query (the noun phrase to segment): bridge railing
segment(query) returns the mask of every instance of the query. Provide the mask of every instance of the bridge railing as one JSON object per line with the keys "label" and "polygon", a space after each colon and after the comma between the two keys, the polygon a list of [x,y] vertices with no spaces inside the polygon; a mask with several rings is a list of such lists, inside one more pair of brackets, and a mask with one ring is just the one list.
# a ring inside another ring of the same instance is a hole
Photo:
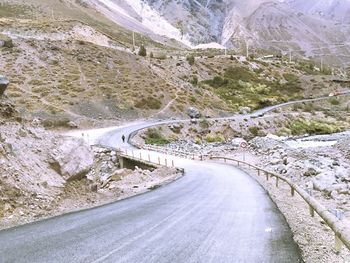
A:
{"label": "bridge railing", "polygon": [[131,150],[133,149],[122,149],[114,147],[106,146],[98,144],[94,144],[96,145],[92,145],[92,147],[97,147],[106,149],[111,151],[115,151],[116,152],[118,157],[126,158],[127,159],[137,161],[145,164],[148,165],[156,167],[162,166],[171,167],[175,168],[181,171],[184,169],[176,167],[174,161],[167,157],[156,156],[151,156],[153,157],[152,159],[150,154],[140,153],[142,152]]}
{"label": "bridge railing", "polygon": [[291,196],[295,196],[295,192],[299,194],[304,201],[308,204],[311,217],[314,217],[315,212],[322,218],[327,225],[331,228],[335,235],[335,249],[338,253],[340,251],[343,243],[350,251],[350,229],[328,210],[306,191],[294,183],[286,177],[261,168],[244,161],[238,160],[236,159],[218,156],[210,156],[210,159],[224,160],[224,162],[231,161],[237,163],[238,166],[245,166],[252,169],[256,170],[259,176],[266,176],[266,180],[269,180],[271,178],[275,178],[275,183],[277,188],[279,185],[279,181],[282,181],[289,185],[291,192]]}

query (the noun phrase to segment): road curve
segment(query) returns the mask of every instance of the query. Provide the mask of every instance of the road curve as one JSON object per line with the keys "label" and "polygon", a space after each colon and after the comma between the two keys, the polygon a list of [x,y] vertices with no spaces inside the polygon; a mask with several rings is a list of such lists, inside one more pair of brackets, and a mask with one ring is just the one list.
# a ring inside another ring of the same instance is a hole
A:
{"label": "road curve", "polygon": [[[57,217],[35,223],[0,231],[0,262],[134,262],[268,262],[302,262],[300,252],[293,240],[291,232],[284,218],[261,186],[243,172],[232,167],[219,164],[185,161],[180,164],[186,169],[186,176],[167,186],[148,193],[100,207]],[[99,142],[104,145],[128,148],[133,147],[127,144],[123,145],[120,138],[122,134],[127,135],[139,129],[155,125],[188,121],[190,120],[172,120],[157,122],[140,122],[117,128],[103,134]],[[265,108],[248,116],[255,117],[282,106],[327,98],[318,98],[310,100],[302,100]],[[234,117],[217,119],[243,118],[247,116]]]}
{"label": "road curve", "polygon": [[[292,237],[291,231],[283,216],[261,186],[245,173],[235,168],[221,164],[187,161],[180,162],[186,171],[185,176],[171,184],[148,193],[100,207],[57,217],[39,222],[6,230],[0,232],[0,262],[202,262],[301,262],[300,252]],[[101,138],[101,142],[110,146],[121,145],[119,134],[127,134],[150,124],[138,123],[109,132]]]}

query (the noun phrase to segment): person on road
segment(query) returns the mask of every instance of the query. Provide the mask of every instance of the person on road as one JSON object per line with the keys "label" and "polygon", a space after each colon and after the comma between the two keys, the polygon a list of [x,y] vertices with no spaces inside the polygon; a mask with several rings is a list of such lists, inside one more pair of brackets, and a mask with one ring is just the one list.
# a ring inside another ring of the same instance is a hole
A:
{"label": "person on road", "polygon": [[122,135],[122,140],[124,144],[125,142],[125,137],[126,136]]}

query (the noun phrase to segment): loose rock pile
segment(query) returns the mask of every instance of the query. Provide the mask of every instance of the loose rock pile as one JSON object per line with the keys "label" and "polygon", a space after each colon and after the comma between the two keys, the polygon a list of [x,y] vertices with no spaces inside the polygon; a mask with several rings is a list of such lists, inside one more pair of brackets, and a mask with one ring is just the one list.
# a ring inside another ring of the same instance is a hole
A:
{"label": "loose rock pile", "polygon": [[193,107],[189,107],[187,110],[187,113],[190,118],[199,118],[201,117],[201,113],[200,112],[197,108]]}
{"label": "loose rock pile", "polygon": [[118,168],[119,170],[119,162],[117,157],[117,153],[114,149],[105,148],[94,146],[93,149],[94,157],[95,161],[94,162],[94,166],[93,170],[89,173],[88,178],[90,178],[96,181],[99,181],[104,182],[115,173]]}
{"label": "loose rock pile", "polygon": [[350,165],[347,159],[344,158],[343,151],[339,151],[338,148],[345,150],[346,146],[342,143],[338,143],[337,147],[328,147],[301,149],[291,149],[282,142],[266,138],[257,138],[251,141],[252,148],[260,157],[262,161],[262,165],[265,169],[282,174],[292,179],[295,183],[299,184],[302,188],[312,190],[314,194],[327,203],[329,207],[340,208],[347,213],[350,213]]}

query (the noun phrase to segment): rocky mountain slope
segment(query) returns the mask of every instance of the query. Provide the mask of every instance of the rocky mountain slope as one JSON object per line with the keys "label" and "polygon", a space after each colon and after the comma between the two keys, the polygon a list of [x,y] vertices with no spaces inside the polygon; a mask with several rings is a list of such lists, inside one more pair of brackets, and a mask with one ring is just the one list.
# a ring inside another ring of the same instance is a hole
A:
{"label": "rocky mountain slope", "polygon": [[[208,50],[189,50],[183,48],[183,43],[163,37],[153,38],[155,34],[131,32],[127,27],[118,26],[110,17],[90,1],[63,0],[57,3],[53,0],[43,1],[30,0],[26,2],[1,0],[0,12],[3,16],[0,20],[0,38],[11,42],[11,46],[0,47],[0,62],[3,66],[0,73],[6,75],[11,82],[6,94],[11,98],[19,112],[21,117],[30,120],[39,118],[45,127],[79,127],[111,125],[118,121],[150,117],[185,117],[188,106],[198,107],[205,115],[216,116],[232,113],[245,106],[256,108],[273,103],[307,96],[326,95],[341,86],[330,81],[333,77],[330,68],[311,61],[301,60],[294,63],[288,63],[286,57],[268,61],[248,59],[232,51],[225,57],[222,51]],[[123,14],[130,16],[136,24],[145,23],[146,19],[133,9],[130,1],[113,1]],[[268,24],[270,19],[260,20],[254,19],[261,16],[258,11],[251,15],[248,26],[258,29],[259,24]],[[237,6],[245,15],[260,5],[260,2],[252,1]],[[281,38],[290,33],[273,29],[265,32],[262,29],[257,37],[270,37],[275,31],[279,33]],[[321,30],[315,35],[310,34],[305,40],[295,33],[293,36],[304,42],[313,41],[323,34]],[[148,8],[168,8],[166,4],[153,1]],[[263,4],[266,14],[268,10],[278,10],[280,5],[270,4]],[[222,1],[216,8],[215,18],[219,17],[219,12],[226,12]],[[138,50],[141,45],[147,46],[146,56],[138,56]],[[201,2],[201,6],[211,7],[215,1]],[[192,2],[188,2],[188,8],[197,10]],[[298,16],[290,13],[294,20],[298,20]],[[198,31],[211,29],[205,26]],[[279,19],[283,20],[283,9]],[[270,11],[274,17],[277,11]],[[183,32],[184,37],[190,33]]]}
{"label": "rocky mountain slope", "polygon": [[290,0],[281,1],[253,0],[244,1],[230,0],[169,1],[149,0],[128,1],[106,0],[92,0],[94,6],[120,24],[134,30],[145,31],[167,36],[178,40],[190,46],[213,42],[217,42],[230,48],[243,51],[248,45],[256,49],[276,50],[285,54],[292,50],[295,56],[313,57],[336,64],[347,65],[350,52],[349,44],[350,20],[350,1],[346,0],[341,1],[335,0],[314,0],[310,1]]}
{"label": "rocky mountain slope", "polygon": [[295,9],[306,14],[311,15],[318,16],[327,20],[331,20],[343,23],[350,23],[350,1],[344,0],[328,1],[310,0],[306,1],[300,0],[289,0],[288,3]]}
{"label": "rocky mountain slope", "polygon": [[175,179],[180,175],[176,169],[159,168],[148,170],[137,169],[133,171],[128,169],[120,169],[116,151],[109,149],[97,147],[92,148],[82,139],[64,136],[44,129],[38,120],[30,122],[21,119],[20,114],[7,96],[0,96],[0,229],[30,222],[79,209],[87,208],[131,196],[146,191]]}

